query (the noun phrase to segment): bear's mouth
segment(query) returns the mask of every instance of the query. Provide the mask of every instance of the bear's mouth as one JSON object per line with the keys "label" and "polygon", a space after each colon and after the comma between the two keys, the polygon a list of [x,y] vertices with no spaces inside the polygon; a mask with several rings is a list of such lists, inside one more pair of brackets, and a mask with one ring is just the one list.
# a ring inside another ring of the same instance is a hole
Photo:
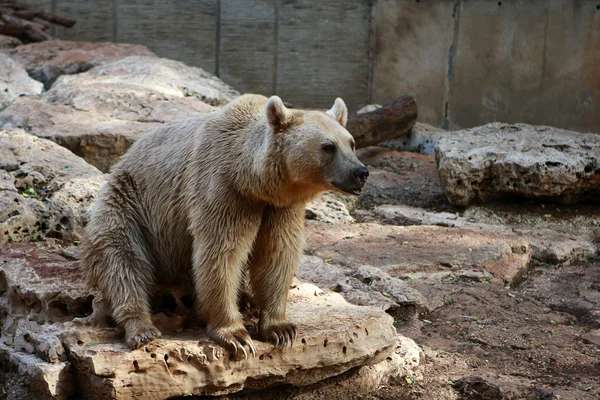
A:
{"label": "bear's mouth", "polygon": [[352,189],[347,193],[350,193],[354,195],[361,195],[362,191],[362,188],[358,188],[356,189]]}

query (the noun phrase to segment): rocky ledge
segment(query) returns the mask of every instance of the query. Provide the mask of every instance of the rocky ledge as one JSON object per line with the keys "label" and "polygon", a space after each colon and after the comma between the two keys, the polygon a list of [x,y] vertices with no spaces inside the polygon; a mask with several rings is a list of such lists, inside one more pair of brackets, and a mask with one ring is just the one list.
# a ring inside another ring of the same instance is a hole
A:
{"label": "rocky ledge", "polygon": [[[257,356],[249,359],[235,359],[223,348],[208,340],[202,328],[183,322],[183,316],[167,310],[154,315],[155,324],[165,332],[163,338],[132,352],[122,342],[122,332],[111,325],[102,299],[85,288],[78,263],[25,244],[9,244],[0,248],[0,362],[12,365],[27,377],[32,390],[41,398],[65,398],[76,392],[88,399],[128,399],[133,398],[160,399],[191,395],[217,395],[284,384],[299,386],[309,385],[357,367],[366,368],[382,379],[395,375],[385,365],[401,357],[397,351],[397,337],[392,318],[380,309],[350,305],[338,293],[324,293],[315,285],[296,282],[291,289],[288,310],[289,318],[298,324],[298,337],[293,347],[280,350],[256,340]],[[247,323],[251,331],[256,321],[249,317]],[[173,294],[174,303],[181,304],[179,295]],[[380,367],[367,367],[376,364]]]}
{"label": "rocky ledge", "polygon": [[583,200],[596,200],[600,192],[600,135],[579,133],[546,126],[532,126],[524,124],[511,124],[493,123],[483,126],[456,132],[441,139],[436,148],[436,158],[440,178],[448,198],[454,205],[465,206],[509,196],[545,199],[561,203],[573,203]]}

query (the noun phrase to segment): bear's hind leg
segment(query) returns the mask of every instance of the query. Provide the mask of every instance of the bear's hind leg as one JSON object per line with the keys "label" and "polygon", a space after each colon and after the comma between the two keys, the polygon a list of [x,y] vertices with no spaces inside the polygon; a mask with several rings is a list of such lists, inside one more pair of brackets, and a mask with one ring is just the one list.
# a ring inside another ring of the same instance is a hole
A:
{"label": "bear's hind leg", "polygon": [[88,236],[84,243],[85,248],[82,264],[86,271],[88,284],[101,292],[112,308],[115,321],[125,329],[126,342],[130,348],[134,349],[161,336],[160,331],[152,325],[149,295],[149,291],[154,279],[154,270],[149,260],[146,240],[138,223],[139,218],[131,218],[123,213],[123,207],[111,207],[111,203],[110,199],[99,206],[98,211],[88,227]]}
{"label": "bear's hind leg", "polygon": [[291,283],[301,256],[303,244],[304,218],[305,212],[303,206],[294,206],[286,208],[277,208],[270,206],[264,212],[261,226],[250,259],[250,279],[255,300],[260,311],[259,332],[261,339],[272,343],[279,347],[287,345],[293,345],[296,337],[296,326],[286,320],[286,304]]}

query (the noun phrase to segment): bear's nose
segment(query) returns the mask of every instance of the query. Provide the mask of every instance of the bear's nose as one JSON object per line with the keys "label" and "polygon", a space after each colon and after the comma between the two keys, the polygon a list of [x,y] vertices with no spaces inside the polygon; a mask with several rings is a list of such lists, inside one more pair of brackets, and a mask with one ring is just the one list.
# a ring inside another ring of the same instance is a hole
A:
{"label": "bear's nose", "polygon": [[362,184],[366,183],[369,173],[368,169],[364,166],[361,166],[355,170],[355,174],[357,181],[361,183]]}

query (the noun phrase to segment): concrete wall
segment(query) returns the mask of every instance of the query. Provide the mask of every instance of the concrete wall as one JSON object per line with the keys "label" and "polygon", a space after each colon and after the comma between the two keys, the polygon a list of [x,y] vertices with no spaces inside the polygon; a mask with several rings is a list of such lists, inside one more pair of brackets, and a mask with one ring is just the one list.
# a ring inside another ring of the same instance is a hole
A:
{"label": "concrete wall", "polygon": [[55,34],[61,39],[126,42],[146,44],[159,55],[179,60],[216,74],[242,92],[275,93],[295,104],[327,108],[338,95],[354,110],[368,103],[385,103],[405,93],[417,97],[422,121],[452,129],[475,126],[492,121],[525,122],[600,133],[600,0],[247,0],[27,0],[79,21],[73,29],[55,28]]}
{"label": "concrete wall", "polygon": [[570,0],[466,0],[460,1],[428,0],[380,0],[375,7],[376,43],[374,63],[372,102],[387,102],[400,93],[415,94],[424,121],[440,126],[456,129],[480,125],[490,121],[519,122],[550,125],[575,130],[600,132],[600,1]]}

